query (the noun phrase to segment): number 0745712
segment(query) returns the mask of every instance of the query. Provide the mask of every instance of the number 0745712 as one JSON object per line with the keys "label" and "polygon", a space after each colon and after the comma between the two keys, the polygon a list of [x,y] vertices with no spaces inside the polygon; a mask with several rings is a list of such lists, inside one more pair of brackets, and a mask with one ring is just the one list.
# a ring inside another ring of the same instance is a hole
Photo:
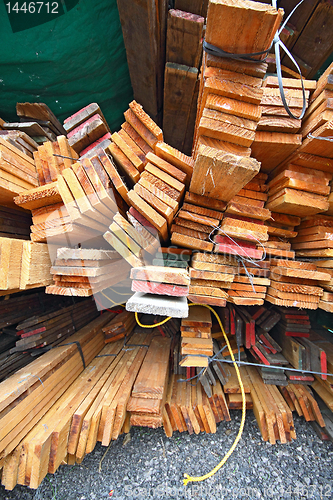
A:
{"label": "number 0745712", "polygon": [[43,13],[52,14],[59,14],[59,2],[56,1],[52,2],[40,2],[10,2],[6,3],[7,10],[8,14],[14,13],[37,14]]}

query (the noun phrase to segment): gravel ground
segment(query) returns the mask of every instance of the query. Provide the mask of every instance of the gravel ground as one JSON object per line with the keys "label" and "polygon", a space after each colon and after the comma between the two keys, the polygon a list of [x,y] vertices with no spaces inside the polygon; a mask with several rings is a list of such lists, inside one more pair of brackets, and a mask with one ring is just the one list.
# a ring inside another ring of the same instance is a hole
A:
{"label": "gravel ground", "polygon": [[232,422],[220,422],[216,434],[191,435],[175,432],[172,438],[166,438],[163,429],[132,428],[129,441],[122,436],[107,449],[98,444],[93,453],[87,456],[81,465],[61,466],[55,475],[48,475],[37,491],[18,486],[10,493],[0,487],[0,500],[97,500],[111,498],[116,500],[175,499],[221,500],[242,499],[333,499],[333,473],[332,469],[333,443],[320,441],[308,423],[294,415],[297,438],[294,442],[283,445],[270,445],[262,440],[252,410],[248,412],[243,436],[235,451],[222,469],[211,478],[203,482],[190,484],[185,488],[182,484],[183,474],[200,475],[210,471],[223,457],[235,439],[240,423],[241,411],[232,411]]}

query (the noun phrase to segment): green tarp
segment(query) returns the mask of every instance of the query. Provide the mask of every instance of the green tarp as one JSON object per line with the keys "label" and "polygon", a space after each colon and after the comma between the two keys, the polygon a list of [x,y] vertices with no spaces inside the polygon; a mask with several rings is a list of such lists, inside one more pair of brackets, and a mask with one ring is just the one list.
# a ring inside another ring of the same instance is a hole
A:
{"label": "green tarp", "polygon": [[116,0],[60,0],[56,2],[17,2],[5,0],[0,4],[0,29],[1,37],[0,60],[0,117],[8,121],[16,121],[16,102],[45,102],[61,121],[91,102],[98,102],[112,130],[117,130],[123,120],[122,113],[128,108],[128,104],[132,98],[132,92],[118,12]]}

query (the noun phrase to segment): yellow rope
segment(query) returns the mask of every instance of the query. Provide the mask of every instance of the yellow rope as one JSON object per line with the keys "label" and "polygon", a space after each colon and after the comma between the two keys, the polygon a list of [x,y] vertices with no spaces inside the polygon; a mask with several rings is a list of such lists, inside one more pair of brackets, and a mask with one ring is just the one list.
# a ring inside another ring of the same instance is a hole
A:
{"label": "yellow rope", "polygon": [[172,319],[172,317],[168,317],[161,321],[161,322],[151,325],[145,325],[140,322],[138,317],[138,313],[136,311],[135,314],[135,318],[139,326],[145,328],[154,328],[160,326],[164,324],[171,319]]}
{"label": "yellow rope", "polygon": [[99,292],[114,305],[118,305],[125,308],[125,305],[123,304],[119,304],[115,302],[109,297],[101,291]]}
{"label": "yellow rope", "polygon": [[[215,316],[218,322],[229,350],[230,355],[233,362],[240,387],[241,391],[242,399],[242,416],[239,431],[236,437],[234,442],[224,457],[217,466],[213,468],[210,472],[202,476],[191,476],[185,473],[184,476],[183,482],[185,486],[190,482],[198,482],[203,481],[211,477],[225,464],[228,459],[232,454],[241,438],[243,431],[245,423],[246,413],[246,401],[244,387],[242,382],[240,373],[239,368],[235,360],[228,338],[226,334],[220,318],[214,309],[210,306],[206,304],[200,304],[192,303],[188,306],[202,306],[208,308]],[[154,328],[163,324],[173,318],[168,317],[160,323],[152,325],[144,325],[140,323],[137,313],[135,313],[135,317],[137,322],[141,327],[146,328]]]}

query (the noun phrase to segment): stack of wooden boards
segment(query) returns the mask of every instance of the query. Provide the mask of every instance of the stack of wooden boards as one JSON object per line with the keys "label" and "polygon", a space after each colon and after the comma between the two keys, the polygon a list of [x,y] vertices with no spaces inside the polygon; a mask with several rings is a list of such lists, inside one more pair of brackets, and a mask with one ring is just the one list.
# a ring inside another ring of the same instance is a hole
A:
{"label": "stack of wooden boards", "polygon": [[179,268],[155,266],[146,266],[144,267],[140,267],[132,268],[130,276],[132,280],[132,291],[137,292],[141,292],[147,294],[177,297],[187,297],[189,293],[189,288],[190,278],[187,270]]}
{"label": "stack of wooden boards", "polygon": [[114,318],[108,323],[102,329],[105,335],[105,344],[115,342],[121,339],[126,337],[128,339],[136,325],[135,315],[127,311],[124,311],[118,314],[115,314]]}
{"label": "stack of wooden boards", "polygon": [[76,248],[57,248],[57,257],[50,271],[53,277],[54,283],[46,288],[46,293],[60,295],[88,297],[104,289],[111,287],[124,280],[128,277],[130,267],[124,260],[120,258],[117,252],[88,248],[90,249]]}
{"label": "stack of wooden boards", "polygon": [[130,424],[134,426],[147,426],[151,428],[161,427],[163,424],[166,429],[171,427],[167,413],[165,409],[165,403],[167,394],[169,374],[170,351],[171,339],[166,337],[159,336],[155,336],[151,341],[146,355],[133,386],[130,398],[127,405],[127,411],[130,412]]}
{"label": "stack of wooden boards", "polygon": [[317,213],[327,211],[329,207],[328,197],[330,193],[330,188],[329,183],[332,179],[332,174],[327,172],[299,166],[289,162],[288,165],[284,164],[275,169],[268,185],[269,189],[268,193],[269,197],[265,207],[276,212],[303,217],[313,215]]}
{"label": "stack of wooden boards", "polygon": [[58,176],[65,168],[69,168],[78,159],[78,155],[70,145],[65,135],[60,135],[55,142],[48,141],[39,146],[37,151],[35,151],[33,155],[37,171],[39,186],[44,185],[57,180]]}
{"label": "stack of wooden boards", "polygon": [[289,240],[294,238],[298,235],[294,227],[299,225],[301,221],[301,217],[294,216],[287,214],[282,214],[275,212],[271,212],[271,217],[265,223],[268,227],[268,233],[269,237],[268,241],[263,244],[267,257],[277,257],[289,259],[295,259],[295,252],[291,248],[291,244]]}
{"label": "stack of wooden boards", "polygon": [[30,352],[34,356],[42,353],[61,343],[68,337],[93,320],[99,314],[93,300],[85,300],[66,307],[42,314],[38,316],[34,316],[22,322],[16,327],[17,335],[21,337],[16,342],[15,346],[11,349],[10,354],[17,352]]}
{"label": "stack of wooden boards", "polygon": [[[9,476],[3,475],[3,482],[9,480],[12,488],[18,481],[36,488],[50,469],[56,470],[67,454],[67,441],[64,435],[58,440],[60,430],[67,435],[73,412],[77,407],[74,402],[86,397],[94,387],[101,372],[97,368],[106,363],[110,364],[114,360],[109,358],[96,359],[93,365],[89,365],[103,347],[104,341],[101,329],[108,320],[111,315],[107,311],[66,340],[66,345],[55,347],[28,366],[30,370],[22,369],[2,383],[1,412],[0,462],[6,471],[12,459],[24,454],[25,458],[21,464],[22,475],[18,475],[18,460],[16,470],[9,466]],[[52,461],[49,466],[51,440],[53,445]],[[35,454],[42,444],[43,453]]]}
{"label": "stack of wooden boards", "polygon": [[204,196],[194,194],[190,192],[185,192],[185,200],[181,209],[177,214],[173,221],[171,228],[171,242],[175,245],[192,249],[210,252],[213,250],[212,235],[219,226],[222,219],[226,204],[218,200]]}
{"label": "stack of wooden boards", "polygon": [[0,130],[0,134],[1,138],[2,138],[10,143],[18,149],[28,156],[33,159],[33,154],[38,148],[38,144],[28,135],[24,132],[17,130]]}
{"label": "stack of wooden boards", "polygon": [[234,257],[197,252],[193,254],[189,271],[191,280],[190,283],[189,298],[192,302],[224,307],[228,296],[228,292],[235,277],[237,270],[237,263]]}
{"label": "stack of wooden boards", "polygon": [[318,284],[330,281],[330,274],[318,271],[316,263],[279,259],[271,259],[270,277],[271,282],[267,292],[266,300],[273,304],[286,307],[298,307],[310,309],[317,309],[323,290]]}
{"label": "stack of wooden boards", "polygon": [[[294,152],[302,144],[302,136],[300,132],[301,124],[301,119],[291,118],[288,114],[284,106],[280,94],[278,77],[269,76],[264,80],[263,87],[263,94],[260,107],[261,115],[252,148],[252,154],[257,160],[261,162],[261,169],[265,172],[270,172]],[[297,79],[287,78],[282,78],[282,82],[286,101],[292,113],[296,117],[301,117],[303,102],[303,94],[301,81]],[[305,103],[307,108],[310,94],[316,87],[316,82],[309,80],[303,80]]]}
{"label": "stack of wooden boards", "polygon": [[11,354],[10,351],[15,345],[17,338],[17,333],[14,326],[32,315],[38,316],[44,314],[44,312],[53,310],[60,307],[69,305],[69,302],[60,297],[55,300],[46,296],[41,292],[36,293],[29,293],[19,296],[10,296],[7,300],[3,298],[0,302],[0,311],[2,320],[0,324],[0,381],[14,373],[19,369],[32,361],[31,353],[17,353]]}
{"label": "stack of wooden boards", "polygon": [[12,145],[9,141],[5,140],[0,135],[0,188],[1,202],[3,205],[15,207],[13,203],[13,197],[28,190],[38,186],[38,179],[35,164],[32,158],[18,149],[17,147]]}
{"label": "stack of wooden boards", "polygon": [[208,367],[208,357],[213,355],[213,341],[211,335],[211,329],[212,325],[211,314],[209,309],[194,305],[189,308],[189,317],[181,319],[181,325],[180,329],[181,333],[181,354],[183,357],[180,362],[180,366],[193,367]]}
{"label": "stack of wooden boards", "polygon": [[103,143],[104,146],[110,143],[108,142],[104,143],[104,141],[109,141],[111,136],[110,130],[101,110],[96,102],[90,104],[65,120],[63,126],[67,134],[69,144],[74,151],[82,156],[89,152],[90,150]]}
{"label": "stack of wooden boards", "polygon": [[58,176],[57,180],[29,191],[25,195],[15,198],[15,204],[32,211],[33,221],[31,240],[36,241],[43,241],[54,242],[59,245],[67,239],[73,246],[79,242],[81,243],[92,238],[100,237],[107,228],[110,220],[119,208],[115,200],[119,201],[118,194],[113,191],[113,179],[121,181],[120,177],[112,163],[103,150],[99,150],[99,155],[89,159],[84,159],[63,170]]}
{"label": "stack of wooden boards", "polygon": [[[211,55],[209,51],[211,46],[233,54],[241,54],[268,49],[284,13],[266,5],[263,7],[257,3],[232,5],[228,2],[210,1],[208,10],[205,40],[209,46],[203,57],[196,124],[194,151],[196,163],[189,191],[199,194],[205,195],[228,201],[257,174],[261,165],[254,158],[250,158],[250,149],[255,137],[255,132],[261,113],[259,107],[262,97],[262,82],[267,66],[259,60],[254,64]],[[250,14],[263,27],[247,38],[247,30],[244,26],[244,18]],[[230,36],[231,32],[238,33],[238,36]],[[219,27],[223,22],[223,31]]]}
{"label": "stack of wooden boards", "polygon": [[12,238],[0,237],[0,267],[1,271],[0,282],[0,294],[16,293],[17,291],[49,285],[52,280],[50,272],[51,263],[48,246],[46,244]]}
{"label": "stack of wooden boards", "polygon": [[177,9],[170,9],[168,13],[166,41],[166,62],[164,78],[163,123],[163,129],[166,142],[187,154],[191,155],[199,86],[198,71],[202,55],[202,41],[204,22],[204,17]]}
{"label": "stack of wooden boards", "polygon": [[47,105],[43,103],[17,103],[16,108],[17,114],[20,119],[20,122],[10,123],[3,123],[2,127],[7,131],[13,131],[25,134],[26,143],[28,135],[33,141],[30,140],[25,146],[31,153],[34,148],[30,149],[35,143],[42,144],[48,141],[55,141],[57,136],[67,134],[61,124]]}

